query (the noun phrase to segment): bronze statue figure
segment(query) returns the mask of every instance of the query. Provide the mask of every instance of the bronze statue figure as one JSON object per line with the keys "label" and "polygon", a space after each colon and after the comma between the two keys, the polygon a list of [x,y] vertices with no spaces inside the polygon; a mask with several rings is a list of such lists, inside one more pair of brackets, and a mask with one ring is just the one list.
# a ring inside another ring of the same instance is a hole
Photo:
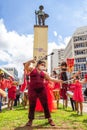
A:
{"label": "bronze statue figure", "polygon": [[39,9],[38,11],[35,11],[36,23],[37,26],[37,18],[38,20],[38,25],[43,26],[45,25],[45,19],[49,17],[50,16],[43,11],[44,8],[42,4],[41,6],[40,4]]}

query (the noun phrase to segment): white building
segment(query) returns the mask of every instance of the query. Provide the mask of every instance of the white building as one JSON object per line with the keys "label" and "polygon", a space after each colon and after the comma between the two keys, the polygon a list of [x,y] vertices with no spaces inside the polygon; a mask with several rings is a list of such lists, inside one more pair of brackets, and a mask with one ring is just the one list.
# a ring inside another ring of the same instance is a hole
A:
{"label": "white building", "polygon": [[64,59],[64,49],[53,49],[54,55],[51,56],[51,73],[53,69],[59,66],[60,66],[61,63]]}
{"label": "white building", "polygon": [[70,58],[74,58],[75,59],[75,63],[74,70],[75,72],[79,70],[83,71],[82,72],[82,79],[85,73],[87,73],[87,65],[86,67],[87,63],[87,26],[78,28],[77,29],[71,38],[66,48],[65,47],[64,55],[64,59]]}
{"label": "white building", "polygon": [[8,71],[17,81],[18,79],[18,72],[16,68],[14,67],[4,67],[4,69]]}

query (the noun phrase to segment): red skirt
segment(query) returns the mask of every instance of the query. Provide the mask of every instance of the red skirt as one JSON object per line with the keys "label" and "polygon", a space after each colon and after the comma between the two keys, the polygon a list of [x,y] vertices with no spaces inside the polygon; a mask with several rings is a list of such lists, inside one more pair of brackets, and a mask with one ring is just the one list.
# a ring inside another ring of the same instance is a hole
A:
{"label": "red skirt", "polygon": [[67,100],[67,88],[69,87],[68,84],[62,84],[62,87],[60,91],[60,95],[62,99]]}
{"label": "red skirt", "polygon": [[84,98],[82,92],[82,85],[78,82],[76,83],[75,84],[75,88],[74,92],[73,99],[74,100],[78,102],[83,102],[84,100]]}
{"label": "red skirt", "polygon": [[16,86],[12,86],[12,87],[8,89],[8,98],[14,100],[16,99]]}
{"label": "red skirt", "polygon": [[[55,106],[53,101],[54,101],[53,89],[52,84],[50,86],[50,83],[47,83],[45,87],[46,87],[47,95],[48,102],[48,106],[51,113],[55,108]],[[39,99],[37,99],[36,107],[35,110],[38,111],[43,111],[43,108],[41,104]]]}

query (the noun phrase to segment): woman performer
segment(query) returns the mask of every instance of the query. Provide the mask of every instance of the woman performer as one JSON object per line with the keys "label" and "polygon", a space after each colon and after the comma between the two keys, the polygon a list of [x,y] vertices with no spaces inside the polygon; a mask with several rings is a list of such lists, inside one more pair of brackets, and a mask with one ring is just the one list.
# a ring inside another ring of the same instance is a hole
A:
{"label": "woman performer", "polygon": [[39,98],[40,101],[42,105],[44,110],[45,118],[48,118],[48,122],[51,126],[55,126],[55,125],[52,119],[51,118],[51,117],[48,105],[47,99],[47,95],[46,90],[44,84],[44,79],[49,80],[55,82],[61,82],[61,80],[58,80],[50,77],[47,73],[48,72],[43,71],[45,67],[46,63],[45,65],[45,61],[39,60],[37,63],[36,67],[31,67],[31,65],[30,67],[31,63],[35,63],[35,60],[31,60],[25,63],[24,64],[24,70],[26,70],[27,74],[30,74],[30,79],[29,90],[28,94],[29,92],[29,114],[28,116],[29,120],[26,125],[28,126],[32,126],[32,124],[34,117],[35,110],[37,98]]}
{"label": "woman performer", "polygon": [[[76,106],[77,114],[81,114],[82,116],[83,110],[83,103],[84,99],[82,91],[82,85],[80,79],[79,81],[79,76],[76,76],[75,82],[74,85],[75,83],[75,88],[74,92],[73,99],[76,103]],[[80,109],[79,111],[79,107],[80,105]]]}
{"label": "woman performer", "polygon": [[8,89],[8,110],[12,110],[14,105],[14,101],[16,98],[16,92],[17,82],[15,81],[16,82],[12,82],[11,86],[12,87]]}
{"label": "woman performer", "polygon": [[5,89],[7,85],[7,82],[4,77],[4,74],[1,70],[0,75],[0,112],[2,112],[2,98],[7,96],[6,95]]}

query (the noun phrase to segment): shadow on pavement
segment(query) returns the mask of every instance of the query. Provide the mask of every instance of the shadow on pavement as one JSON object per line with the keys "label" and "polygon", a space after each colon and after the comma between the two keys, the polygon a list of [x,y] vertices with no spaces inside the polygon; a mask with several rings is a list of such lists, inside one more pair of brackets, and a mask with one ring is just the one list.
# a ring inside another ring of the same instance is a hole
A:
{"label": "shadow on pavement", "polygon": [[31,127],[27,126],[23,126],[25,127],[18,127],[13,130],[55,130],[53,129],[58,130],[58,127],[45,127],[35,126],[37,127],[33,126]]}
{"label": "shadow on pavement", "polygon": [[44,123],[45,124],[41,124],[36,126],[29,127],[31,126],[24,126],[15,128],[14,130],[42,130],[40,129],[45,130],[54,130],[54,129],[58,130],[58,127],[56,126],[51,127],[53,126],[49,126],[45,127],[46,125],[47,124],[49,123]]}

